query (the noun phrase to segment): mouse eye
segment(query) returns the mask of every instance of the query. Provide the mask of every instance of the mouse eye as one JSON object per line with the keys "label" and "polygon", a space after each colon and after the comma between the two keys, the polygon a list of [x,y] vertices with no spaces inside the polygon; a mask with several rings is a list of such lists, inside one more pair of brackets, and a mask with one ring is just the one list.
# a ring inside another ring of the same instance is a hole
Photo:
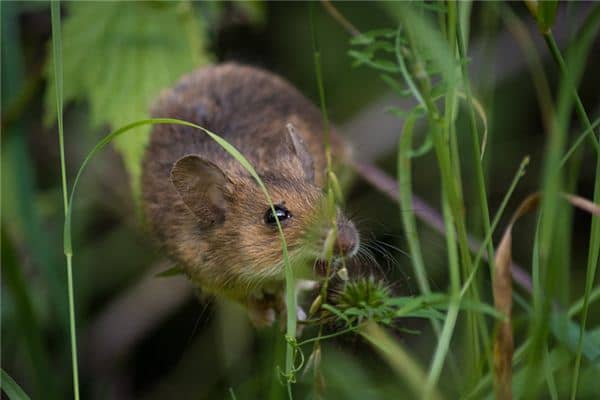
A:
{"label": "mouse eye", "polygon": [[274,205],[275,215],[272,210],[269,206],[264,216],[265,223],[269,225],[276,226],[276,217],[280,222],[280,223],[292,217],[292,215],[287,208],[280,204]]}

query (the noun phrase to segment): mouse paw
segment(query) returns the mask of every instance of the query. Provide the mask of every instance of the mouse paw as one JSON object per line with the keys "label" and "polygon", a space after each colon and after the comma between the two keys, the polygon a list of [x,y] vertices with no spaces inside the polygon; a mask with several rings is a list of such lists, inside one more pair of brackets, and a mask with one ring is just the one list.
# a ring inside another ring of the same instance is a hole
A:
{"label": "mouse paw", "polygon": [[269,308],[249,306],[248,309],[248,315],[253,325],[257,328],[269,327],[272,326],[275,321],[277,316],[275,311],[273,308]]}
{"label": "mouse paw", "polygon": [[[276,319],[279,319],[281,329],[285,331],[287,313],[284,295],[284,290],[273,291],[266,289],[250,294],[246,301],[246,306],[249,318],[256,328],[272,326]],[[307,319],[307,315],[301,306],[297,305],[296,312],[296,317],[298,321],[303,321]],[[298,337],[302,335],[303,324],[298,324],[296,336]],[[310,285],[305,290],[313,287]]]}
{"label": "mouse paw", "polygon": [[273,324],[285,308],[285,305],[281,293],[269,293],[271,292],[261,290],[250,295],[247,300],[246,305],[249,317],[254,326],[258,328],[272,326]]}

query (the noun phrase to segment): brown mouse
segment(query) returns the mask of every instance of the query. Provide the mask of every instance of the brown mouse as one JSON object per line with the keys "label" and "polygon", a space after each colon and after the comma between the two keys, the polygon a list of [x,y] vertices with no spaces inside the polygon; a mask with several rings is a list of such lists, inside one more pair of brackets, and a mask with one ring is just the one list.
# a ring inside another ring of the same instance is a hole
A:
{"label": "brown mouse", "polygon": [[[202,290],[224,296],[245,305],[255,325],[269,325],[283,310],[284,266],[280,239],[274,216],[264,195],[254,180],[238,162],[204,133],[194,128],[171,124],[154,125],[143,163],[142,189],[144,210],[152,233],[167,253]],[[263,181],[275,205],[276,213],[284,232],[292,265],[300,265],[311,259],[310,265],[323,256],[324,241],[330,228],[325,217],[325,200],[323,189],[326,182],[326,165],[323,120],[318,109],[285,80],[261,69],[229,63],[202,68],[186,75],[171,89],[162,94],[152,110],[153,117],[182,119],[199,125],[221,136],[239,150],[252,164]],[[337,258],[354,256],[359,246],[359,235],[353,223],[338,210],[336,216],[338,237],[333,250]],[[350,156],[349,147],[336,136],[332,135],[332,155],[338,161]]]}

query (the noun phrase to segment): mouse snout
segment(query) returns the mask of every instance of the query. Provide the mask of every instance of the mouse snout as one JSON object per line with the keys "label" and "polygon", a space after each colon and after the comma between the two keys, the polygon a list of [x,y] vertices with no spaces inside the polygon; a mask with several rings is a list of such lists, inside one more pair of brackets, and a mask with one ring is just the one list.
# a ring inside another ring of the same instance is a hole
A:
{"label": "mouse snout", "polygon": [[334,254],[339,257],[351,257],[355,255],[358,250],[359,244],[359,235],[353,223],[343,217],[338,217],[337,226],[337,236],[334,248]]}

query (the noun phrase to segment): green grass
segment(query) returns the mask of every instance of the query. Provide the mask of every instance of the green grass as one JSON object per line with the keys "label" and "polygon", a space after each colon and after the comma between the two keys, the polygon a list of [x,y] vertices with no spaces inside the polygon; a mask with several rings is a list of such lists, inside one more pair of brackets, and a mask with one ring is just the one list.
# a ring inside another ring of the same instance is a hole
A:
{"label": "green grass", "polygon": [[74,400],[79,400],[79,375],[77,345],[77,331],[76,327],[73,280],[72,249],[71,243],[70,226],[66,222],[69,218],[70,214],[69,202],[67,198],[68,194],[68,189],[66,173],[64,136],[63,119],[63,83],[62,60],[62,42],[60,10],[60,5],[59,1],[51,1],[51,8],[52,30],[52,45],[55,77],[57,117],[60,157],[60,164],[64,214],[65,214],[64,251],[66,257],[67,279],[67,291],[69,308],[69,328],[71,347],[71,362]]}
{"label": "green grass", "polygon": [[[521,166],[501,205],[498,215],[490,222],[483,163],[481,159],[479,134],[477,130],[471,91],[464,61],[467,53],[461,29],[455,3],[450,2],[438,18],[443,39],[426,18],[418,19],[424,12],[398,5],[390,6],[398,17],[405,34],[404,42],[397,36],[396,47],[397,68],[377,59],[373,52],[351,54],[366,65],[388,72],[400,72],[409,92],[417,102],[417,109],[407,115],[398,157],[398,174],[403,220],[417,280],[422,292],[428,290],[425,270],[413,216],[410,211],[412,207],[410,176],[410,139],[418,108],[425,108],[428,122],[428,135],[432,135],[442,182],[442,197],[451,280],[450,293],[455,293],[459,279],[456,271],[458,265],[462,265],[462,279],[466,280],[460,295],[476,300],[480,297],[480,283],[474,279],[484,248],[490,256],[490,270],[494,269],[493,258],[494,250],[490,239],[499,222],[499,218],[523,172],[525,161]],[[542,359],[540,350],[548,341],[545,314],[549,312],[549,299],[554,295],[565,291],[564,286],[568,280],[560,280],[561,266],[556,262],[563,257],[556,252],[563,251],[565,242],[560,240],[561,233],[568,225],[556,225],[558,213],[564,213],[565,205],[558,201],[558,193],[561,189],[561,167],[586,137],[596,149],[597,144],[593,129],[574,87],[573,80],[570,76],[550,33],[545,33],[547,42],[563,74],[563,88],[569,83],[580,116],[584,124],[585,131],[567,152],[564,148],[567,129],[566,116],[571,108],[568,93],[563,89],[559,98],[558,117],[552,124],[553,133],[549,144],[542,188],[544,194],[541,213],[541,228],[534,247],[540,249],[541,259],[534,264],[534,299],[531,349],[529,355],[530,368],[526,368],[531,379],[544,370],[552,397],[556,396],[555,382],[549,369],[537,367]],[[455,117],[457,84],[456,65],[461,65],[462,85],[467,101],[473,171],[485,240],[473,263],[467,252],[464,205],[459,152],[456,143]],[[476,382],[483,376],[476,366],[484,353],[492,370],[488,327],[479,316],[467,316],[466,330],[470,333],[465,344],[469,361],[467,382]],[[456,306],[450,308],[429,372],[428,394],[437,382],[458,316]],[[419,47],[438,68],[444,92],[445,105],[442,113],[433,99],[431,77],[421,68],[425,63],[419,54]],[[586,281],[586,298],[592,290],[597,260],[596,217],[592,223],[592,231]],[[576,386],[584,330],[582,326],[572,382]],[[535,396],[540,386],[529,385],[527,396]],[[596,37],[587,25],[584,38]],[[598,22],[594,11],[588,20]],[[575,63],[581,71],[583,58]],[[580,58],[587,54],[588,49],[579,52]],[[443,41],[447,41],[451,54],[444,47]],[[547,15],[542,23],[547,24],[549,20]],[[455,249],[455,238],[458,243],[458,253]],[[469,10],[462,10],[464,16],[469,14]],[[404,55],[399,51],[402,41]],[[574,399],[576,391],[575,387],[571,392]],[[564,160],[560,162],[560,154],[564,154]]]}
{"label": "green grass", "polygon": [[1,384],[0,386],[6,394],[10,400],[29,400],[30,398],[23,390],[14,380],[11,376],[10,376],[2,369],[0,369],[0,380]]}
{"label": "green grass", "polygon": [[[490,99],[482,100],[469,75],[469,37],[478,30],[476,10],[468,3],[450,1],[446,3],[394,2],[381,4],[387,19],[375,30],[350,38],[349,57],[362,68],[379,74],[397,95],[412,98],[414,106],[409,110],[392,109],[399,118],[395,170],[398,187],[397,225],[403,227],[410,264],[419,296],[395,296],[385,284],[369,277],[353,277],[331,289],[325,280],[302,339],[297,339],[295,278],[281,225],[277,222],[285,266],[286,310],[285,332],[270,332],[286,349],[283,369],[279,369],[283,352],[268,346],[271,361],[261,360],[260,378],[246,378],[241,369],[216,370],[214,391],[234,399],[255,398],[262,379],[272,382],[277,373],[289,399],[311,396],[326,398],[333,392],[360,398],[362,388],[380,399],[410,394],[419,399],[492,398],[500,375],[494,364],[495,324],[508,319],[493,307],[492,281],[496,271],[496,246],[517,199],[534,192],[542,195],[534,217],[514,226],[514,247],[527,250],[533,285],[531,293],[514,290],[511,324],[516,347],[512,357],[512,391],[514,398],[580,398],[594,392],[593,374],[600,347],[595,307],[600,295],[596,282],[600,247],[600,220],[592,216],[585,254],[573,254],[571,242],[575,237],[573,212],[562,193],[573,192],[584,175],[593,177],[593,203],[600,204],[600,120],[579,92],[600,27],[600,5],[594,5],[568,48],[560,49],[553,35],[555,3],[541,2],[529,14],[516,14],[510,5],[497,6],[489,15],[518,35],[529,35],[522,24],[537,23],[552,59],[546,63],[533,51],[527,60],[544,124],[543,148],[530,158],[519,151],[514,165],[500,156],[498,121],[493,121]],[[76,317],[75,290],[79,249],[74,249],[79,201],[89,165],[113,141],[156,124],[171,124],[191,127],[215,141],[241,164],[258,184],[274,213],[273,202],[260,176],[242,153],[214,132],[190,122],[167,118],[138,120],[113,130],[88,151],[69,185],[65,140],[64,79],[61,28],[60,3],[51,1],[52,55],[58,132],[64,249],[66,259],[65,294],[59,273],[47,267],[41,277],[58,312],[46,315],[32,283],[39,278],[20,265],[19,250],[25,247],[21,238],[42,235],[29,225],[40,223],[42,216],[23,215],[24,229],[16,229],[2,219],[2,257],[9,302],[3,301],[3,320],[14,315],[15,328],[8,333],[22,337],[29,365],[14,376],[27,382],[26,390],[37,396],[46,388],[53,399],[71,391],[76,400],[96,384],[79,375],[77,338],[88,328],[87,318]],[[331,224],[327,260],[331,268],[336,209],[344,200],[332,163],[329,113],[336,100],[324,79],[329,53],[320,47],[319,12],[317,4],[309,3],[306,18],[312,44],[313,72],[325,129],[327,220]],[[418,222],[412,198],[423,184],[418,177],[424,167],[435,171],[430,188],[445,231],[436,250],[428,240],[428,232]],[[50,354],[45,348],[53,316],[61,321],[58,337],[69,343]],[[2,369],[2,388],[10,399],[28,399],[26,392]],[[56,387],[52,371],[64,361],[69,357],[72,383]],[[331,341],[351,337],[366,343],[367,358]],[[14,154],[2,161],[16,167],[26,144],[14,145],[12,135],[6,143]],[[33,203],[31,178],[26,178],[14,198]],[[500,167],[511,180],[501,189],[491,178]],[[474,252],[469,230],[474,230],[483,239]],[[533,48],[532,36],[516,37],[523,48]],[[49,251],[36,245],[34,260],[42,260]],[[255,365],[248,349],[239,364]],[[68,297],[68,307],[60,311],[58,296]],[[283,389],[271,387],[271,398],[283,397]],[[425,319],[416,332],[407,321]],[[345,374],[358,378],[337,385]],[[544,73],[547,68],[555,68],[556,75]],[[254,345],[265,349],[265,339]],[[340,358],[347,364],[330,365]],[[393,274],[403,267],[395,262]],[[595,172],[584,169],[592,162]],[[442,260],[433,265],[434,255]],[[423,144],[415,148],[418,136]],[[4,238],[10,227],[10,240]]]}

